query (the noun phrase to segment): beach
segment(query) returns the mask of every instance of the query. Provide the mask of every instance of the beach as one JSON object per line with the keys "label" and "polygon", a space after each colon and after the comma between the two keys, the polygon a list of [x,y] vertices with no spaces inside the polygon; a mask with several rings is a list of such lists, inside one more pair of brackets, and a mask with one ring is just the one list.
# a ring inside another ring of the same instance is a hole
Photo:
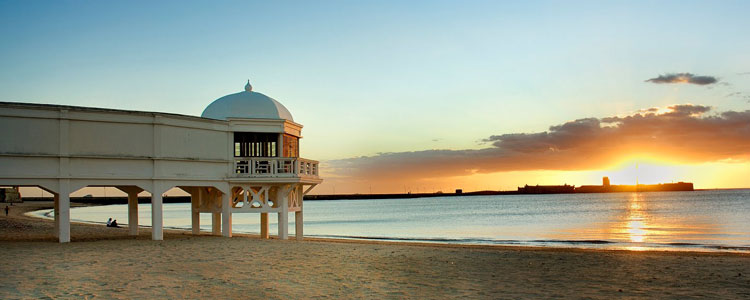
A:
{"label": "beach", "polygon": [[261,299],[320,298],[476,298],[499,299],[536,298],[704,298],[747,299],[750,295],[750,255],[741,253],[632,251],[527,247],[449,245],[342,240],[308,239],[304,241],[262,240],[250,235],[238,235],[230,239],[206,235],[194,236],[185,231],[165,230],[164,241],[151,241],[149,228],[141,228],[138,237],[127,236],[127,228],[107,228],[102,225],[73,223],[71,227],[72,243],[60,244],[52,236],[52,221],[23,216],[24,212],[52,207],[52,202],[29,202],[12,206],[8,217],[0,216],[0,249],[3,255],[0,261],[0,299],[40,298],[113,299],[153,298],[254,298]]}

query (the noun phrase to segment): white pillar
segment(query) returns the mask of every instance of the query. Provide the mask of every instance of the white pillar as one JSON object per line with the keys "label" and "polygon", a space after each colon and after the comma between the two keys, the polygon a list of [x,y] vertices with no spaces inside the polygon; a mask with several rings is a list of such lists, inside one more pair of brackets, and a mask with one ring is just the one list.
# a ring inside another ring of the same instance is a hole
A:
{"label": "white pillar", "polygon": [[288,212],[283,210],[282,211],[278,213],[278,238],[284,240],[288,239]]}
{"label": "white pillar", "polygon": [[222,235],[225,237],[232,237],[232,224],[231,207],[229,195],[226,193],[222,193],[221,197],[222,205]]}
{"label": "white pillar", "polygon": [[284,192],[279,194],[278,197],[280,201],[279,206],[280,211],[278,214],[278,238],[284,240],[288,239],[288,189],[284,189],[283,188]]}
{"label": "white pillar", "polygon": [[152,212],[152,240],[163,240],[163,201],[161,191],[156,191],[158,192],[152,194],[151,200]]}
{"label": "white pillar", "polygon": [[55,213],[57,221],[57,235],[60,243],[65,243],[70,242],[71,238],[70,231],[70,210],[69,187],[69,183],[65,182],[60,182],[60,187],[56,205],[57,210]]}
{"label": "white pillar", "polygon": [[261,213],[260,220],[260,237],[263,239],[268,239],[269,237],[269,224],[268,213]]}
{"label": "white pillar", "polygon": [[198,206],[201,201],[204,187],[194,188],[191,194],[191,213],[192,221],[191,219],[192,229],[192,234],[197,235],[200,233],[200,214],[198,210]]}
{"label": "white pillar", "polygon": [[138,192],[132,191],[127,192],[128,196],[128,217],[129,235],[136,236],[138,235],[138,196]]}
{"label": "white pillar", "polygon": [[302,241],[303,239],[303,214],[302,210],[295,212],[295,232],[296,240],[298,241]]}
{"label": "white pillar", "polygon": [[54,237],[59,238],[60,219],[59,217],[60,213],[59,202],[59,194],[53,194],[54,200],[54,231],[53,233]]}
{"label": "white pillar", "polygon": [[212,213],[212,235],[221,235],[221,213],[217,213],[216,212]]}

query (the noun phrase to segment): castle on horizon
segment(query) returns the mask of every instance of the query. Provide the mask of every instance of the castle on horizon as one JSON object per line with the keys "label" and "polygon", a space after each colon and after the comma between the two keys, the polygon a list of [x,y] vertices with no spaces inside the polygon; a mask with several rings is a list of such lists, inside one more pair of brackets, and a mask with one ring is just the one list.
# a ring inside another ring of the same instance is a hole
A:
{"label": "castle on horizon", "polygon": [[624,185],[611,185],[609,178],[605,176],[602,180],[602,185],[584,185],[577,187],[568,184],[562,185],[541,185],[518,187],[518,192],[522,194],[546,194],[569,193],[601,193],[624,192],[649,192],[672,191],[694,191],[693,183],[687,182],[648,184]]}

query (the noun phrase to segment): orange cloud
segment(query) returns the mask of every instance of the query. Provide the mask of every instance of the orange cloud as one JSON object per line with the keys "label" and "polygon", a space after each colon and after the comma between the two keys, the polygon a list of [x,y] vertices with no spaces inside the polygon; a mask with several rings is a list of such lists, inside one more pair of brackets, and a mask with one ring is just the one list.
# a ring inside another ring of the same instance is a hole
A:
{"label": "orange cloud", "polygon": [[380,180],[453,177],[482,173],[539,170],[590,170],[599,169],[616,163],[623,158],[636,156],[664,158],[677,163],[699,163],[732,160],[745,162],[750,161],[750,110],[740,112],[730,111],[709,115],[711,108],[706,106],[686,104],[670,106],[665,113],[658,113],[658,109],[645,110],[623,117],[585,118],[550,127],[548,131],[533,133],[514,133],[489,136],[484,142],[491,143],[491,147],[480,149],[454,150],[430,150],[386,153],[370,156],[328,161],[326,167],[333,178],[355,180]]}

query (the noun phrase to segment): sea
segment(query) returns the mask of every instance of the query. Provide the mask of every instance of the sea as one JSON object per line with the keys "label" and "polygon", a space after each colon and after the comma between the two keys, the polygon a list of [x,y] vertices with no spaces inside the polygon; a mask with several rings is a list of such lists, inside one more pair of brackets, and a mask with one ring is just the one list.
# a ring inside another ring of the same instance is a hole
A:
{"label": "sea", "polygon": [[[304,235],[310,237],[481,245],[499,245],[642,250],[745,252],[750,252],[750,189],[737,190],[705,190],[689,192],[657,192],[535,195],[456,196],[402,199],[384,199],[304,201]],[[127,222],[127,204],[75,208],[71,210],[71,220],[83,222],[104,223],[110,216],[123,225]],[[191,229],[190,203],[164,204],[164,224],[165,228]],[[260,233],[260,214],[239,214],[233,214],[233,232]],[[150,204],[139,204],[139,224],[150,226]],[[210,214],[201,214],[201,230],[211,231]],[[277,232],[275,214],[270,214],[271,235]],[[40,215],[52,216],[51,210],[37,212]],[[289,225],[290,237],[294,234],[294,224]],[[291,213],[288,220],[293,223],[295,217]]]}

